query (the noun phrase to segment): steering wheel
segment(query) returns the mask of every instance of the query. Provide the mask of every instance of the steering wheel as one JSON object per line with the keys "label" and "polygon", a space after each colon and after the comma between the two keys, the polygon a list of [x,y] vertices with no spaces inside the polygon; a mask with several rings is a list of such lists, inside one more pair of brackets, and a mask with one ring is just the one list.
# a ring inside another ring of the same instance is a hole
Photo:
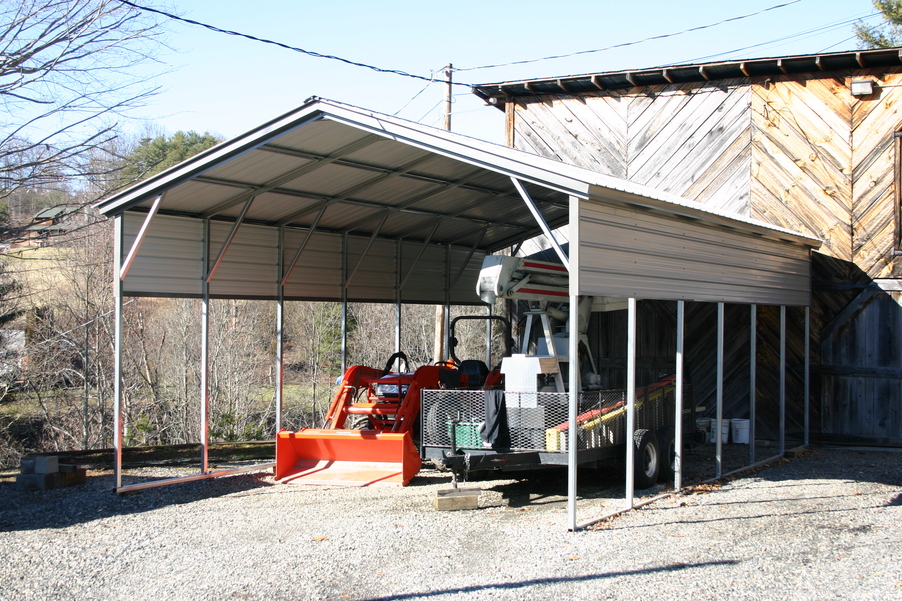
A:
{"label": "steering wheel", "polygon": [[[404,369],[409,371],[409,361],[405,353],[399,351],[391,355],[388,360],[383,371],[383,376],[390,373],[391,368],[396,359],[401,359],[404,363]],[[399,366],[399,373],[400,371],[400,363]]]}

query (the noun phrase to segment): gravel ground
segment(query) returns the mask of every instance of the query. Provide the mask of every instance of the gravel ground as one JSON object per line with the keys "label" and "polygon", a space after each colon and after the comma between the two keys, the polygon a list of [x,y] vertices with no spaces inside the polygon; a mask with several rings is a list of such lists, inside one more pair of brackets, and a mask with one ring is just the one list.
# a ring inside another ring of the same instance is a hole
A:
{"label": "gravel ground", "polygon": [[[112,477],[106,472],[90,472],[88,485],[43,493],[16,492],[9,478],[0,479],[0,599],[377,599],[388,600],[427,599],[902,599],[902,454],[884,451],[820,449],[719,486],[703,485],[686,494],[669,497],[581,532],[566,531],[565,481],[557,473],[527,480],[483,480],[466,484],[482,489],[480,510],[436,513],[431,506],[437,490],[448,486],[447,476],[426,470],[407,488],[326,488],[275,484],[267,474],[242,475],[160,488],[120,497],[111,493]],[[581,472],[580,521],[623,506],[623,487],[615,470]],[[173,468],[131,470],[129,480],[175,475]]]}

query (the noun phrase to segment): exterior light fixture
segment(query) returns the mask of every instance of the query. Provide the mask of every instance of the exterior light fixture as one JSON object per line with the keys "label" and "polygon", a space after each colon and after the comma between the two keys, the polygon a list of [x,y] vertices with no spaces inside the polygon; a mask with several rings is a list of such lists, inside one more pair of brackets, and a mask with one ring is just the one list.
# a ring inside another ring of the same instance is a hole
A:
{"label": "exterior light fixture", "polygon": [[874,84],[873,80],[867,79],[853,79],[850,84],[850,91],[853,96],[866,96],[874,93]]}

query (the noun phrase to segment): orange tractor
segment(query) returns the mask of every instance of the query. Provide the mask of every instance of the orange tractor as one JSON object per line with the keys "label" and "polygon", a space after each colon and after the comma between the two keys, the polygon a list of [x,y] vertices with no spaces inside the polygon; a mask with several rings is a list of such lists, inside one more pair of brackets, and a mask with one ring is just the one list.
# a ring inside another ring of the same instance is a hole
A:
{"label": "orange tractor", "polygon": [[[421,460],[418,448],[420,432],[419,420],[421,392],[426,389],[475,389],[500,381],[500,372],[490,372],[482,361],[450,361],[435,365],[425,365],[410,373],[405,353],[392,354],[383,370],[364,366],[354,366],[347,370],[326,416],[323,429],[306,428],[299,431],[281,431],[277,434],[275,479],[285,482],[358,486],[375,485],[406,485],[421,468]],[[398,372],[390,371],[396,360],[400,363]],[[399,371],[403,361],[405,371]]]}

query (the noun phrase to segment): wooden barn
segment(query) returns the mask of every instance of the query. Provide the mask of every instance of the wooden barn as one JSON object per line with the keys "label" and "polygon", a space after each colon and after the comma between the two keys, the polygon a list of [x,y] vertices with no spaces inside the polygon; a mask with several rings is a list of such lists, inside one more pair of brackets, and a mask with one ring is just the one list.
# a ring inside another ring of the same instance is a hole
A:
{"label": "wooden barn", "polygon": [[[812,261],[810,426],[813,440],[902,444],[902,227],[900,223],[900,147],[902,131],[902,48],[662,67],[479,85],[474,92],[506,113],[508,145],[705,203],[712,208],[747,216],[817,237],[824,242]],[[696,403],[714,408],[714,305],[687,304],[687,368]],[[750,307],[730,304],[726,312],[727,328],[725,416],[744,417],[749,397]],[[673,302],[648,300],[640,303],[640,371],[648,378],[667,368],[673,357]],[[757,396],[764,412],[779,396],[778,364],[779,312],[775,307],[757,307]],[[804,423],[802,373],[805,339],[802,309],[790,309],[788,323],[787,429],[801,433]],[[624,377],[623,311],[602,314],[593,331],[609,381]]]}

